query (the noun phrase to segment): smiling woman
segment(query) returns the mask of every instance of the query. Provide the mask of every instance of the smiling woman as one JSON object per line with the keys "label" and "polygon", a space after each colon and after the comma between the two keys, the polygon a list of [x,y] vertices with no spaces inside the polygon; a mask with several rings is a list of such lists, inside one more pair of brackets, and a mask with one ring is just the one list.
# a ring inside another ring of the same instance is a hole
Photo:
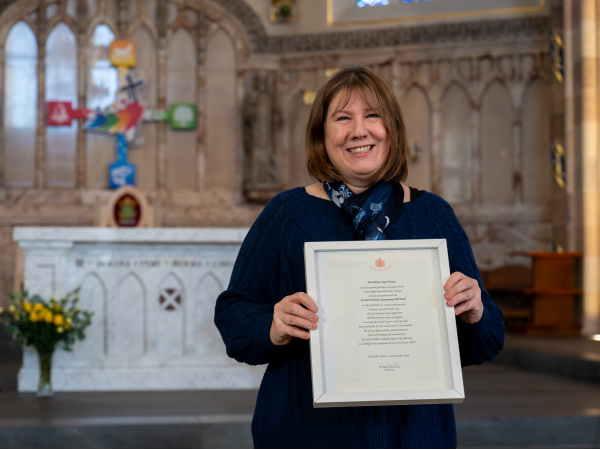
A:
{"label": "smiling woman", "polygon": [[384,80],[373,72],[365,68],[353,68],[340,71],[330,78],[317,94],[309,117],[306,138],[308,172],[318,180],[339,181],[343,180],[356,193],[362,192],[369,186],[379,181],[403,181],[407,174],[409,152],[401,110],[393,92]]}
{"label": "smiling woman", "polygon": [[236,261],[229,287],[217,300],[215,322],[223,338],[229,356],[249,364],[268,364],[258,396],[252,427],[255,448],[443,448],[457,445],[452,405],[425,405],[314,409],[312,401],[308,330],[316,330],[319,320],[317,304],[306,293],[303,249],[306,242],[400,239],[447,239],[451,275],[444,286],[447,305],[454,307],[462,365],[480,364],[495,357],[503,346],[504,330],[502,315],[487,292],[480,288],[482,283],[468,240],[451,207],[438,196],[401,185],[407,174],[408,150],[405,128],[398,100],[383,79],[362,65],[339,70],[326,81],[317,94],[308,121],[306,138],[308,170],[321,183],[280,193],[269,202],[247,235]]}

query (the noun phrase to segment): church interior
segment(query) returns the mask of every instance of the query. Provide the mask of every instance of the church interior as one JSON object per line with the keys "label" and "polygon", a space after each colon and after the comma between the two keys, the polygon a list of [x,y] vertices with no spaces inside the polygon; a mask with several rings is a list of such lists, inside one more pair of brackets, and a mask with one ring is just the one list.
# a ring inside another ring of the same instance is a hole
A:
{"label": "church interior", "polygon": [[[456,407],[459,447],[594,447],[600,445],[600,103],[600,0],[1,0],[0,9],[0,305],[7,313],[0,316],[0,405],[0,439],[10,447],[55,448],[68,438],[78,447],[251,447],[250,421],[264,367],[243,366],[228,358],[213,322],[215,299],[227,286],[237,252],[248,229],[271,198],[281,191],[315,183],[306,169],[305,133],[311,105],[319,86],[340,68],[361,64],[373,69],[391,86],[402,108],[411,153],[406,185],[437,194],[450,203],[467,234],[485,287],[504,312],[507,335],[505,349],[493,364],[465,369],[466,401]],[[52,364],[53,398],[36,398],[40,368],[35,349],[17,347],[6,325],[11,293],[25,291],[45,298],[60,297],[80,286],[81,307],[94,313],[85,339],[75,344],[73,353],[57,348]]]}

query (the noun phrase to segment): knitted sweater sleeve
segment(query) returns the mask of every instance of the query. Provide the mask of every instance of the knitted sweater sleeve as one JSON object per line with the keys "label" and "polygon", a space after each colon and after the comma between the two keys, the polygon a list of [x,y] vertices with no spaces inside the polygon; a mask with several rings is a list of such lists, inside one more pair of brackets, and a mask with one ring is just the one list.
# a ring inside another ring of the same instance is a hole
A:
{"label": "knitted sweater sleeve", "polygon": [[279,281],[279,237],[281,230],[281,222],[289,211],[279,194],[269,202],[251,228],[242,245],[235,263],[228,289],[218,297],[215,310],[215,324],[221,335],[226,347],[227,354],[238,361],[252,365],[267,364],[280,347],[274,345],[270,339],[270,329],[273,318],[274,304],[281,300],[277,298]]}
{"label": "knitted sweater sleeve", "polygon": [[494,303],[489,293],[484,290],[481,276],[476,264],[471,247],[465,232],[450,205],[446,204],[448,208],[445,212],[449,233],[450,269],[451,273],[460,272],[471,278],[476,279],[481,289],[481,294],[484,311],[482,319],[477,324],[468,324],[457,317],[456,319],[460,353],[462,366],[479,365],[494,358],[502,350],[504,343],[504,324],[502,311]]}

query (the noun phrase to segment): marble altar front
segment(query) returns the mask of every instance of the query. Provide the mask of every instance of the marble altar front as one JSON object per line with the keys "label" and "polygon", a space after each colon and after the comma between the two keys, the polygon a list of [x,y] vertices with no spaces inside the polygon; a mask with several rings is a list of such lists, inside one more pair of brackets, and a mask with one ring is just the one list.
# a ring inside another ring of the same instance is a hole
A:
{"label": "marble altar front", "polygon": [[[81,308],[95,312],[84,341],[76,343],[73,353],[64,351],[60,343],[53,360],[52,381],[55,391],[100,391],[257,388],[265,368],[246,366],[227,357],[224,345],[213,322],[215,299],[227,286],[239,248],[246,234],[247,229],[143,229],[16,227],[13,237],[23,251],[25,258],[25,290],[48,299],[52,295],[60,296],[77,286],[81,286]],[[35,350],[26,347],[18,381],[19,392],[36,391],[38,382],[38,362]]]}

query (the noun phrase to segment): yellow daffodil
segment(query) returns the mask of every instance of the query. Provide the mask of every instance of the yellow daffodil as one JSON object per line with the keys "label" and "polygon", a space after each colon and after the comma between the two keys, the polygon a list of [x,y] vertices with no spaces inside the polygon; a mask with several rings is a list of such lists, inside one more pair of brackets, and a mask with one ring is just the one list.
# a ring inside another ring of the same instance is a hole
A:
{"label": "yellow daffodil", "polygon": [[10,313],[14,313],[16,311],[16,307],[14,305],[10,305],[9,307],[9,311]]}
{"label": "yellow daffodil", "polygon": [[67,322],[64,326],[66,330],[70,329],[70,323]]}
{"label": "yellow daffodil", "polygon": [[54,322],[53,321],[53,319],[54,317],[51,311],[46,310],[44,316],[43,316],[45,321],[48,323]]}
{"label": "yellow daffodil", "polygon": [[72,319],[71,317],[67,317],[66,320],[67,324],[71,325],[70,324],[72,323]]}
{"label": "yellow daffodil", "polygon": [[31,312],[32,306],[30,302],[24,301],[23,304],[23,308],[27,313]]}
{"label": "yellow daffodil", "polygon": [[35,303],[34,308],[33,306],[34,311],[39,311],[43,309],[43,305],[40,303]]}
{"label": "yellow daffodil", "polygon": [[59,312],[61,309],[60,305],[58,304],[54,305],[54,308],[53,308],[55,312]]}
{"label": "yellow daffodil", "polygon": [[64,332],[64,328],[59,326],[57,329],[58,334],[59,333],[63,333]]}
{"label": "yellow daffodil", "polygon": [[55,315],[54,319],[54,323],[56,326],[60,326],[63,325],[64,321],[64,319],[62,315]]}
{"label": "yellow daffodil", "polygon": [[29,316],[29,320],[32,322],[36,322],[38,320],[38,316],[36,312],[34,311],[32,311]]}
{"label": "yellow daffodil", "polygon": [[4,308],[0,307],[0,313],[1,315],[4,311]]}

